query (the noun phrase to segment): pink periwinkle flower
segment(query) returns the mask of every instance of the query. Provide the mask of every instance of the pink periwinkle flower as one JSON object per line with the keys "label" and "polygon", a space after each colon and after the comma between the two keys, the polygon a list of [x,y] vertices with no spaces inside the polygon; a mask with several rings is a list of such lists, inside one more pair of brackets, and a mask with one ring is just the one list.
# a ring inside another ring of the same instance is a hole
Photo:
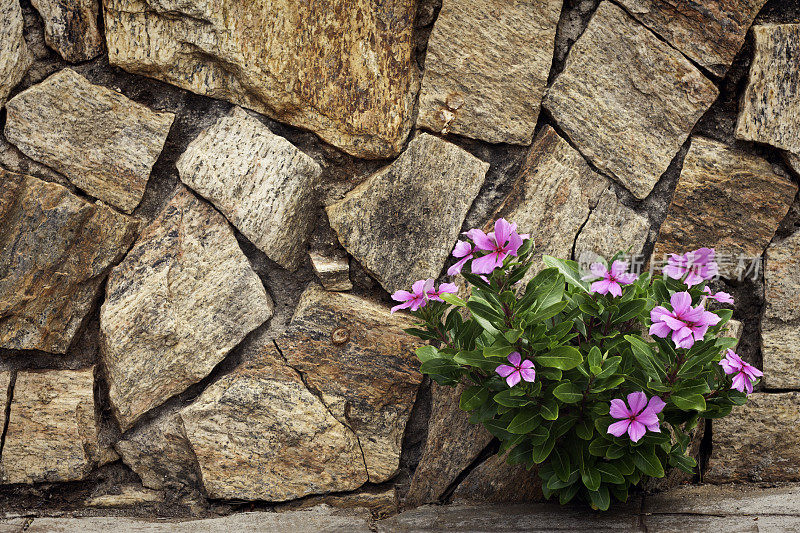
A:
{"label": "pink periwinkle flower", "polygon": [[453,283],[444,283],[440,284],[438,288],[434,289],[432,282],[429,286],[426,286],[426,297],[428,300],[439,301],[444,301],[439,297],[443,294],[449,293],[450,294],[456,294],[458,291],[458,286]]}
{"label": "pink periwinkle flower", "polygon": [[649,330],[649,334],[664,338],[671,333],[673,341],[678,348],[690,348],[697,341],[701,341],[710,326],[714,326],[720,321],[720,317],[704,308],[702,304],[692,308],[691,295],[686,291],[673,294],[670,301],[672,307],[671,311],[662,306],[655,307],[651,312],[652,325]]}
{"label": "pink periwinkle flower", "polygon": [[702,291],[707,294],[707,298],[715,300],[722,303],[734,304],[734,299],[729,293],[720,291],[721,292],[713,293],[710,287],[706,286]]}
{"label": "pink periwinkle flower", "polygon": [[627,261],[617,260],[612,263],[611,269],[606,268],[602,263],[597,262],[590,265],[591,274],[585,276],[581,279],[586,280],[601,278],[600,280],[593,283],[590,288],[592,292],[604,295],[610,293],[615,297],[621,296],[622,292],[621,286],[632,283],[638,279],[638,275],[626,272],[628,265]]}
{"label": "pink periwinkle flower", "polygon": [[460,273],[466,262],[474,257],[473,253],[477,250],[474,245],[465,241],[458,241],[452,253],[453,257],[460,258],[460,260],[450,267],[447,272],[448,275],[452,276]]}
{"label": "pink periwinkle flower", "polygon": [[621,399],[612,399],[610,406],[610,415],[614,418],[622,420],[609,425],[607,432],[617,437],[621,436],[627,432],[632,442],[638,442],[645,434],[647,430],[660,433],[658,414],[663,410],[665,403],[660,397],[654,396],[648,401],[645,392],[634,392],[627,395],[627,404]]}
{"label": "pink periwinkle flower", "polygon": [[698,284],[705,280],[709,280],[715,277],[718,273],[718,265],[715,261],[715,249],[703,247],[697,250],[680,255],[676,254],[671,254],[668,260],[668,265],[664,267],[663,271],[666,276],[675,279],[680,279],[685,275],[684,283],[690,287]]}
{"label": "pink periwinkle flower", "polygon": [[401,303],[391,308],[391,314],[401,309],[409,309],[413,312],[426,305],[427,294],[434,292],[434,282],[432,278],[427,280],[419,280],[413,283],[411,292],[404,290],[398,290],[391,295],[392,299]]}
{"label": "pink periwinkle flower", "polygon": [[502,377],[506,378],[506,383],[512,388],[522,380],[529,382],[534,382],[536,374],[533,362],[527,359],[523,361],[519,352],[513,352],[508,356],[508,360],[512,365],[500,365],[496,368],[496,372]]}
{"label": "pink periwinkle flower", "polygon": [[517,224],[508,222],[502,217],[495,222],[494,231],[487,235],[479,229],[473,229],[465,234],[475,243],[477,251],[488,251],[489,253],[472,261],[472,274],[489,274],[501,265],[508,255],[516,256],[519,248],[523,244],[523,240],[530,237],[526,234],[521,235],[516,232]]}
{"label": "pink periwinkle flower", "polygon": [[746,362],[729,348],[726,352],[726,357],[719,362],[727,375],[734,374],[732,381],[732,388],[741,392],[745,392],[750,395],[753,391],[753,387],[752,383],[759,377],[763,376],[762,372]]}

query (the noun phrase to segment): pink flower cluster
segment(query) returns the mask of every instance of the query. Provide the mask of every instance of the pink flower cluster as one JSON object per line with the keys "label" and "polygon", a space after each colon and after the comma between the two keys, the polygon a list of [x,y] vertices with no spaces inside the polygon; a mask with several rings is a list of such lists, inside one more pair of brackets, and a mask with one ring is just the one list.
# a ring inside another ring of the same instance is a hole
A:
{"label": "pink flower cluster", "polygon": [[619,297],[622,293],[621,286],[633,283],[638,279],[638,275],[631,273],[627,273],[628,265],[627,261],[616,260],[612,264],[610,269],[606,268],[603,264],[598,262],[590,265],[591,274],[587,275],[582,278],[583,281],[601,278],[599,281],[596,281],[590,286],[591,292],[605,295],[609,293],[614,297]]}
{"label": "pink flower cluster", "polygon": [[407,309],[415,311],[423,307],[431,300],[440,302],[443,301],[440,296],[447,293],[454,294],[458,292],[458,287],[452,283],[441,283],[438,288],[434,288],[434,279],[428,279],[426,280],[419,280],[413,283],[411,291],[399,290],[392,294],[392,299],[401,303],[391,308],[391,313],[401,309]]}
{"label": "pink flower cluster", "polygon": [[464,233],[470,241],[458,241],[452,253],[459,261],[450,267],[447,273],[452,276],[458,274],[469,260],[473,260],[471,270],[475,274],[489,274],[502,265],[505,260],[510,255],[515,257],[524,240],[529,238],[529,234],[518,234],[516,224],[507,222],[504,218],[500,218],[495,222],[494,231],[487,235],[481,229],[472,229]]}
{"label": "pink flower cluster", "polygon": [[680,279],[685,276],[684,282],[689,288],[702,282],[714,278],[718,273],[718,265],[715,261],[715,249],[703,247],[697,250],[680,255],[672,253],[668,260],[668,265],[664,267],[663,271],[664,275],[674,279]]}
{"label": "pink flower cluster", "polygon": [[509,387],[513,387],[523,380],[527,382],[534,382],[536,374],[533,361],[527,360],[521,360],[521,356],[519,352],[512,352],[507,358],[511,365],[499,365],[496,369],[497,374],[505,378]]}
{"label": "pink flower cluster", "polygon": [[607,432],[617,437],[621,436],[627,432],[631,441],[638,442],[648,430],[652,432],[660,432],[659,420],[657,415],[661,412],[666,404],[660,397],[654,396],[648,401],[645,392],[634,392],[627,395],[627,405],[623,399],[612,399],[610,406],[610,415],[614,418],[622,420],[609,425]]}
{"label": "pink flower cluster", "polygon": [[762,372],[746,362],[729,348],[726,353],[726,357],[719,362],[719,365],[723,367],[724,372],[729,375],[734,374],[732,381],[732,388],[741,392],[747,391],[747,395],[753,392],[752,383],[759,377],[763,376]]}
{"label": "pink flower cluster", "polygon": [[702,304],[692,308],[692,296],[686,291],[673,294],[670,299],[671,311],[663,306],[657,306],[651,312],[651,318],[652,324],[649,330],[649,334],[664,338],[671,334],[673,341],[678,348],[691,348],[694,343],[702,340],[709,327],[718,324],[721,318],[713,313],[706,310]]}

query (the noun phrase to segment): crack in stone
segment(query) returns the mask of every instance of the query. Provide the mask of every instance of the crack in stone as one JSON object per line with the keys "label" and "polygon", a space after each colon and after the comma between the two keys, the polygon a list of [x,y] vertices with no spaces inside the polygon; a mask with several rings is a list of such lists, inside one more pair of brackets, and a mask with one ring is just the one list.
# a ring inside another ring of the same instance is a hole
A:
{"label": "crack in stone", "polygon": [[5,443],[10,421],[11,407],[17,374],[17,371],[11,371],[10,377],[6,395],[5,416],[5,420],[0,437],[0,457],[1,459]]}

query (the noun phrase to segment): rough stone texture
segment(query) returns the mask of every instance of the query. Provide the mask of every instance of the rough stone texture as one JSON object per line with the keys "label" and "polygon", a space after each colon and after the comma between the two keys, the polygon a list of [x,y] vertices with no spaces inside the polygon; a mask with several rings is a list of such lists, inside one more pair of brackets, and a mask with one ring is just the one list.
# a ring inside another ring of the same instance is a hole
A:
{"label": "rough stone texture", "polygon": [[588,265],[597,260],[598,256],[609,259],[619,251],[625,251],[630,247],[629,255],[634,256],[640,254],[649,235],[650,223],[647,217],[641,215],[620,203],[613,189],[609,188],[601,195],[596,207],[592,211],[577,237],[574,252],[575,259],[582,265]]}
{"label": "rough stone texture", "polygon": [[783,389],[800,387],[800,311],[800,303],[797,298],[800,293],[800,232],[796,232],[784,241],[772,244],[767,248],[764,274],[765,308],[762,320],[761,342],[764,374],[763,382],[766,387]]}
{"label": "rough stone texture", "polygon": [[45,28],[45,40],[48,46],[56,51],[66,60],[73,63],[90,60],[99,55],[103,52],[104,41],[97,24],[99,13],[99,0],[32,0],[32,3],[43,19]]}
{"label": "rough stone texture", "polygon": [[462,149],[431,135],[422,133],[413,139],[405,152],[390,165],[376,173],[347,194],[343,200],[328,207],[327,212],[330,223],[344,248],[391,293],[399,289],[408,289],[415,280],[438,277],[455,242],[466,214],[484,181],[489,164],[481,161]]}
{"label": "rough stone texture", "polygon": [[800,81],[800,24],[769,24],[752,28],[755,49],[750,71],[748,84],[741,99],[735,133],[736,137],[741,139],[766,143],[800,155],[800,102],[795,89]]}
{"label": "rough stone texture", "polygon": [[319,398],[309,391],[296,371],[285,364],[275,348],[265,347],[261,357],[247,363],[208,387],[196,402],[180,412],[190,443],[199,461],[203,482],[208,495],[213,498],[254,500],[283,501],[326,492],[353,490],[367,481],[365,463],[355,434],[333,416]]}
{"label": "rough stone texture", "polygon": [[628,16],[624,11],[609,1],[603,1],[597,10],[584,33],[571,49],[564,69],[547,91],[543,104],[566,134],[595,166],[617,179],[639,199],[646,197],[676,154],[697,121],[716,98],[718,91],[687,59]]}
{"label": "rough stone texture", "polygon": [[[743,333],[744,325],[743,323],[737,320],[731,319],[725,325],[720,333],[720,336],[725,337],[729,337],[737,339],[737,341],[740,341]],[[736,349],[735,345],[732,349]]]}
{"label": "rough stone texture", "polygon": [[427,438],[423,452],[404,502],[404,508],[410,508],[427,503],[437,502],[456,479],[479,455],[494,437],[482,426],[470,424],[468,414],[459,409],[459,400],[465,386],[447,387],[432,383],[432,405]]}
{"label": "rough stone texture", "polygon": [[520,232],[529,233],[534,241],[536,261],[527,278],[532,277],[537,268],[542,266],[538,259],[544,254],[565,258],[571,257],[576,235],[587,220],[592,209],[596,207],[603,192],[608,186],[608,180],[593,171],[580,154],[558,135],[552,127],[546,125],[535,139],[524,163],[519,177],[508,197],[492,218],[502,217],[517,224]]}
{"label": "rough stone texture", "polygon": [[23,36],[24,28],[24,22],[19,0],[0,0],[0,43],[0,109],[4,106],[9,93],[22,79],[33,61],[33,57]]}
{"label": "rough stone texture", "polygon": [[84,504],[88,507],[103,508],[134,507],[164,502],[164,493],[157,491],[143,488],[135,484],[121,485],[118,490],[113,493],[108,493],[93,495],[85,500]]}
{"label": "rough stone texture", "polygon": [[418,124],[424,128],[443,133],[450,132],[495,143],[531,144],[553,55],[556,29],[563,0],[536,0],[528,3],[515,0],[444,0],[428,43],[420,98]]}
{"label": "rough stone texture", "polygon": [[780,487],[768,487],[739,484],[729,485],[706,485],[678,487],[668,492],[646,497],[642,511],[646,513],[659,514],[680,513],[704,515],[800,515],[800,487],[796,485]]}
{"label": "rough stone texture", "polygon": [[141,415],[205,377],[247,334],[272,316],[273,305],[223,217],[183,188],[179,189],[157,219],[146,228],[126,258],[109,276],[105,301],[101,309],[102,356],[107,370],[110,400],[123,431],[129,429]]}
{"label": "rough stone texture", "polygon": [[221,118],[210,128],[204,131],[189,145],[176,164],[182,181],[196,192],[213,203],[218,210],[254,244],[271,259],[288,269],[295,270],[306,253],[307,239],[315,221],[314,189],[322,170],[316,162],[285,139],[272,133],[266,126],[240,108],[235,108],[229,115]]}
{"label": "rough stone texture", "polygon": [[0,374],[0,408],[2,411],[0,414],[0,424],[1,422],[4,428],[7,420],[7,411],[10,398],[10,393],[9,389],[12,377],[12,373],[8,371],[2,371]]}
{"label": "rough stone texture", "polygon": [[412,113],[419,86],[419,74],[413,58],[412,34],[416,3],[412,0],[391,0],[377,5],[370,0],[317,0],[299,3],[286,0],[167,2],[156,0],[108,0],[104,2],[106,35],[111,63],[131,72],[154,77],[200,94],[228,100],[279,120],[315,132],[324,140],[353,155],[373,158],[393,156],[399,153],[412,126]]}
{"label": "rough stone texture", "polygon": [[733,257],[733,264],[728,266],[720,264],[720,273],[731,277],[737,269],[736,262],[739,256],[750,257],[760,256],[773,236],[780,222],[789,210],[798,186],[774,172],[771,165],[764,159],[732,149],[718,142],[700,137],[693,137],[666,219],[662,225],[652,258],[659,261],[668,253],[681,253],[705,246],[715,248],[718,255]]}
{"label": "rough stone texture", "polygon": [[64,69],[16,96],[7,103],[6,137],[29,157],[47,165],[66,176],[71,182],[91,195],[128,213],[132,212],[141,200],[153,165],[161,152],[174,117],[173,113],[158,113],[129,99],[118,92],[93,84],[70,69]]}
{"label": "rough stone texture", "polygon": [[64,353],[93,304],[99,289],[110,268],[122,258],[135,239],[139,224],[137,220],[118,213],[101,203],[93,204],[73,194],[63,186],[0,170],[0,318],[0,347],[14,349],[36,349],[54,353]]}
{"label": "rough stone texture", "polygon": [[391,315],[388,309],[353,295],[329,292],[312,284],[302,296],[287,332],[277,340],[278,347],[289,365],[300,372],[310,390],[319,392],[321,399],[336,419],[355,432],[363,453],[370,482],[379,483],[389,479],[397,472],[404,432],[422,376],[416,369],[419,365],[413,351],[421,342],[402,330],[413,325],[402,315]]}
{"label": "rough stone texture", "polygon": [[528,471],[524,465],[509,465],[506,461],[506,454],[497,454],[490,457],[470,472],[467,476],[458,486],[453,494],[453,499],[486,503],[516,503],[538,501],[543,501],[542,482],[535,469]]}
{"label": "rough stone texture", "polygon": [[98,436],[95,418],[94,389],[94,367],[84,370],[20,371],[17,375],[0,466],[0,478],[3,484],[75,481],[83,479],[95,465],[99,455]]}
{"label": "rough stone texture", "polygon": [[712,483],[750,480],[757,481],[791,481],[800,479],[800,434],[796,431],[800,420],[800,392],[783,393],[752,393],[746,405],[735,408],[730,416],[713,421],[713,446],[704,480]]}
{"label": "rough stone texture", "polygon": [[329,257],[312,251],[309,255],[312,267],[317,275],[324,288],[330,291],[348,291],[352,289],[353,285],[349,276],[349,260],[345,257]]}
{"label": "rough stone texture", "polygon": [[117,442],[115,446],[123,461],[127,465],[140,477],[144,486],[153,489],[173,489],[185,486],[197,487],[201,484],[197,463],[184,431],[183,422],[177,414],[170,414],[125,434],[124,438]]}
{"label": "rough stone texture", "polygon": [[723,77],[744,42],[747,31],[766,0],[705,0],[701,2],[679,2],[659,0],[619,0],[629,13],[691,59],[717,76]]}

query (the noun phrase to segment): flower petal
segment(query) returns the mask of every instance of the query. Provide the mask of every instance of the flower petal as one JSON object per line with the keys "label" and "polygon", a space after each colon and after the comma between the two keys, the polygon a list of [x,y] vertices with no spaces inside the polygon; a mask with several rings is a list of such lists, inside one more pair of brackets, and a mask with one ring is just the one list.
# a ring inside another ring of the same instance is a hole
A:
{"label": "flower petal", "polygon": [[631,414],[627,407],[626,403],[621,399],[612,399],[610,405],[610,410],[609,414],[614,418],[619,419],[625,419],[629,418]]}
{"label": "flower petal", "polygon": [[528,382],[534,382],[536,374],[535,369],[531,368],[521,368],[520,372],[522,379]]}
{"label": "flower petal", "polygon": [[602,294],[608,294],[610,286],[613,282],[607,279],[602,279],[591,284],[590,290],[595,293]]}
{"label": "flower petal", "polygon": [[513,352],[509,354],[507,358],[510,363],[515,367],[520,367],[521,357],[520,353],[518,352]]}
{"label": "flower petal", "polygon": [[472,253],[473,249],[472,245],[468,242],[459,240],[453,250],[452,254],[454,257],[461,258],[466,256]]}
{"label": "flower petal", "polygon": [[608,272],[607,268],[603,264],[599,262],[595,262],[590,265],[590,269],[591,273],[597,277],[604,277]]}
{"label": "flower petal", "polygon": [[494,227],[495,239],[499,247],[504,247],[508,242],[511,234],[513,230],[510,224],[503,218],[500,218],[496,220]]}
{"label": "flower petal", "polygon": [[643,392],[639,391],[637,392],[633,392],[627,395],[627,399],[630,410],[632,414],[638,414],[646,407],[647,403],[647,395]]}
{"label": "flower petal", "polygon": [[496,373],[505,378],[506,377],[510,375],[512,373],[516,371],[515,367],[503,364],[504,365],[499,365],[496,369]]}
{"label": "flower petal", "polygon": [[506,381],[509,386],[509,387],[513,387],[520,382],[521,378],[520,372],[519,371],[515,371],[506,378]]}
{"label": "flower petal", "polygon": [[656,414],[662,411],[666,404],[659,396],[653,396],[648,403],[647,409],[652,410]]}
{"label": "flower petal", "polygon": [[468,232],[468,236],[472,239],[476,246],[480,250],[495,250],[495,243],[482,231],[477,229],[473,229]]}
{"label": "flower petal", "polygon": [[621,287],[617,282],[613,281],[611,281],[608,285],[608,291],[612,296],[617,297],[621,296],[622,292]]}
{"label": "flower petal", "polygon": [[628,262],[621,260],[615,260],[612,264],[610,271],[613,276],[616,277],[626,272],[628,266]]}
{"label": "flower petal", "polygon": [[[472,267],[472,273],[477,274],[489,274],[497,268],[498,264],[498,255],[496,252],[492,252],[477,259],[473,260]],[[502,261],[499,261],[500,265],[502,265]]]}
{"label": "flower petal", "polygon": [[649,334],[657,336],[662,338],[666,338],[673,330],[664,322],[658,322],[651,325],[649,330]]}
{"label": "flower petal", "polygon": [[688,292],[685,291],[681,292],[677,292],[672,295],[670,301],[672,307],[675,313],[678,314],[689,310],[691,307],[692,300],[691,296]]}
{"label": "flower petal", "polygon": [[449,276],[453,276],[461,272],[463,267],[468,260],[472,259],[472,254],[469,254],[462,259],[457,262],[448,269],[447,273]]}
{"label": "flower petal", "polygon": [[630,438],[633,442],[637,442],[643,437],[646,432],[646,426],[640,422],[635,420],[630,423],[628,430],[628,434]]}
{"label": "flower petal", "polygon": [[631,422],[629,419],[626,419],[609,425],[607,433],[611,434],[617,437],[619,437],[626,433],[628,429]]}

